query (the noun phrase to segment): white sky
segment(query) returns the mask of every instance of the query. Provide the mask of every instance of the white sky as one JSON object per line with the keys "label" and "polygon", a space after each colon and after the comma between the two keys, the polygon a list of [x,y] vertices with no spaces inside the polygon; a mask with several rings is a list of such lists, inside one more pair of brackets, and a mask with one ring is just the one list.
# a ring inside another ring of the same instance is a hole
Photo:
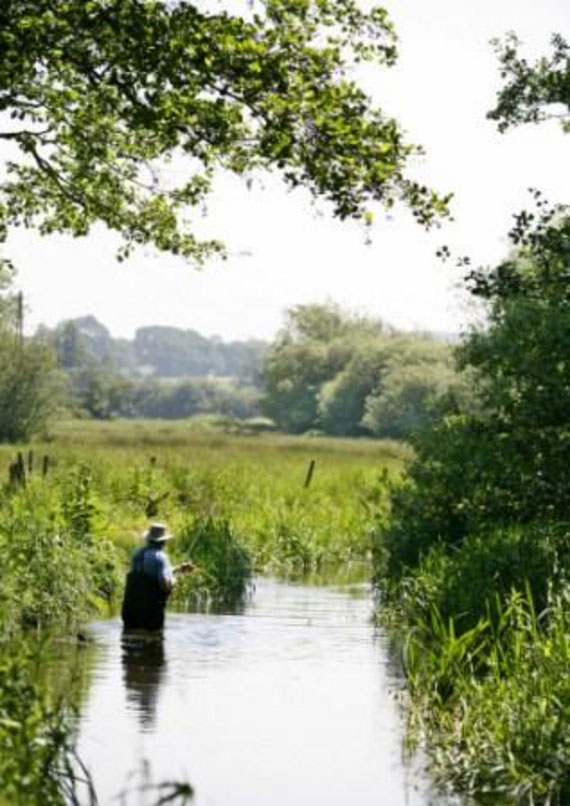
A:
{"label": "white sky", "polygon": [[484,113],[493,106],[498,80],[497,62],[488,40],[514,29],[535,55],[545,51],[552,32],[570,35],[570,2],[564,0],[390,0],[386,3],[400,36],[400,64],[392,70],[367,68],[360,78],[377,103],[399,119],[411,141],[424,145],[428,153],[411,173],[443,192],[454,191],[454,221],[427,235],[405,211],[390,219],[378,208],[372,233],[373,243],[367,247],[362,226],[334,220],[325,207],[317,214],[304,191],[287,192],[275,177],[267,177],[264,189],[248,190],[234,178],[224,178],[209,206],[208,233],[224,238],[231,252],[228,262],[216,262],[199,272],[178,259],[137,251],[126,264],[116,263],[117,238],[101,228],[82,240],[53,236],[44,239],[20,229],[11,235],[4,252],[15,261],[28,307],[27,330],[42,322],[51,326],[63,319],[92,313],[117,336],[131,337],[137,327],[148,324],[171,325],[229,338],[271,338],[281,325],[283,310],[295,304],[333,300],[359,312],[381,317],[397,327],[455,331],[465,325],[470,314],[457,288],[458,271],[436,259],[435,248],[444,243],[484,264],[498,260],[508,247],[505,236],[513,213],[529,203],[527,187],[539,187],[551,201],[568,201],[570,141],[554,123],[525,127],[500,136]]}

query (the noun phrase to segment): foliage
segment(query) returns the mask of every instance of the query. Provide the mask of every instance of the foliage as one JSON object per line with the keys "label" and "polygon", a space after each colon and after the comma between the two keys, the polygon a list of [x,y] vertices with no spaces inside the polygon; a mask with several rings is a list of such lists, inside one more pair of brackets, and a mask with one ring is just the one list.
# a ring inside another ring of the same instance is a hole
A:
{"label": "foliage", "polygon": [[39,329],[36,338],[55,351],[60,369],[61,387],[60,402],[75,414],[100,419],[110,419],[116,417],[186,418],[198,414],[215,414],[243,419],[254,417],[259,413],[259,392],[257,388],[265,344],[254,340],[226,343],[216,338],[208,339],[195,332],[163,327],[140,328],[132,341],[112,338],[107,329],[92,316],[62,322],[52,331],[44,327]]}
{"label": "foliage", "polygon": [[113,338],[105,326],[91,315],[61,322],[52,330],[43,326],[36,332],[43,342],[52,346],[56,353],[59,366],[66,371],[99,369],[133,379],[144,377],[178,379],[184,377],[196,377],[215,376],[238,378],[242,381],[255,382],[260,374],[266,343],[255,339],[226,342],[215,336],[208,338],[193,330],[184,330],[172,327],[152,326],[138,328],[133,339]]}
{"label": "foliage", "polygon": [[2,498],[3,522],[0,531],[0,542],[6,554],[6,571],[0,582],[0,599],[2,603],[1,629],[12,632],[20,628],[70,628],[109,607],[116,600],[119,583],[119,558],[114,547],[105,536],[88,469],[80,466],[62,474],[56,481],[49,482],[40,478],[29,478],[25,489],[5,491]]}
{"label": "foliage", "polygon": [[175,419],[182,419],[201,414],[216,414],[229,417],[244,418],[252,417],[257,414],[259,393],[252,386],[242,386],[227,380],[202,378],[168,383],[164,382],[149,381],[132,385],[129,394],[118,409],[117,413],[133,417]]}
{"label": "foliage", "polygon": [[409,438],[415,431],[425,429],[441,421],[443,417],[459,407],[459,400],[465,403],[469,398],[468,386],[444,360],[400,364],[396,358],[387,369],[381,387],[365,399],[364,412],[361,422],[370,432],[377,435],[396,439]]}
{"label": "foliage", "polygon": [[18,302],[17,297],[13,292],[12,287],[15,271],[13,265],[5,259],[0,256],[0,330],[5,331],[13,331],[16,323],[17,306]]}
{"label": "foliage", "polygon": [[8,269],[0,262],[0,442],[26,440],[43,429],[59,407],[63,396],[61,379],[56,372],[54,357],[51,351],[38,339],[26,340],[22,332],[22,297],[13,291],[13,269]]}
{"label": "foliage", "polygon": [[[426,225],[446,211],[447,201],[404,175],[406,162],[418,149],[405,143],[397,122],[372,106],[366,94],[347,77],[353,64],[365,59],[390,66],[396,58],[395,33],[384,9],[376,7],[365,13],[353,0],[276,0],[242,7],[234,14],[204,10],[191,2],[164,3],[153,0],[125,0],[117,4],[79,0],[9,0],[0,11],[0,104],[5,122],[0,137],[7,145],[0,201],[0,225],[3,231],[12,225],[38,226],[41,233],[64,232],[84,236],[97,221],[122,234],[124,256],[135,245],[153,243],[157,248],[200,261],[222,248],[217,241],[200,241],[184,219],[185,208],[199,209],[209,195],[218,167],[243,176],[259,169],[277,168],[289,186],[305,185],[313,195],[327,198],[340,218],[362,216],[374,200],[389,206],[402,198]],[[171,161],[182,169],[183,180],[178,183],[164,171]]]}
{"label": "foliage", "polygon": [[429,739],[436,749],[432,756],[432,771],[442,784],[470,794],[486,797],[492,802],[516,803],[522,806],[564,806],[570,794],[570,750],[568,727],[570,708],[570,686],[567,672],[570,656],[568,601],[560,597],[551,600],[547,609],[538,615],[528,594],[513,593],[502,608],[494,625],[482,620],[469,630],[456,633],[453,620],[446,622],[434,607],[429,616],[419,616],[406,647],[405,656],[407,679],[415,698],[411,719],[415,729]]}
{"label": "foliage", "polygon": [[[331,304],[299,306],[288,311],[286,326],[269,351],[263,375],[264,386],[263,409],[282,429],[295,433],[316,429],[335,435],[359,435],[371,432],[380,437],[408,437],[412,430],[435,419],[454,406],[454,397],[468,398],[467,387],[450,365],[450,347],[420,334],[405,335],[386,330],[379,321],[357,316]],[[416,382],[426,392],[418,394],[412,384],[397,383],[401,373],[415,376]],[[398,422],[393,409],[405,413]]]}
{"label": "foliage", "polygon": [[70,403],[73,409],[96,419],[107,419],[119,415],[128,409],[128,404],[133,388],[131,383],[102,365],[89,362],[69,374],[70,388]]}
{"label": "foliage", "polygon": [[570,566],[570,551],[567,526],[543,526],[542,525],[498,527],[470,535],[453,552],[449,552],[443,542],[434,546],[422,557],[421,562],[402,579],[385,588],[385,601],[390,601],[405,620],[414,623],[420,618],[427,618],[434,608],[445,623],[452,619],[458,634],[473,628],[482,620],[497,622],[505,602],[510,598],[513,590],[531,590],[534,605],[539,612],[545,609],[553,593],[563,590],[567,580],[567,570]]}
{"label": "foliage", "polygon": [[61,379],[56,373],[52,352],[37,341],[22,342],[12,333],[0,333],[0,440],[6,442],[25,441],[35,434],[42,431],[60,408],[63,398]]}
{"label": "foliage", "polygon": [[389,611],[410,629],[405,655],[417,720],[430,741],[428,752],[442,780],[468,792],[519,804],[564,804],[568,799],[570,691],[567,683],[570,550],[568,536],[569,365],[568,361],[570,222],[566,209],[549,207],[536,192],[537,213],[521,212],[510,235],[515,251],[494,269],[472,269],[466,280],[473,294],[487,302],[488,327],[470,333],[459,348],[457,357],[473,378],[478,409],[447,416],[430,431],[414,436],[415,457],[406,476],[392,487],[389,513],[378,523],[374,551],[377,580]]}
{"label": "foliage", "polygon": [[265,350],[264,342],[253,340],[225,342],[217,337],[208,338],[193,330],[182,330],[178,328],[159,326],[148,326],[137,329],[133,341],[128,343],[132,353],[132,362],[135,366],[152,372],[154,376],[162,377],[201,376],[232,376],[253,381],[261,370],[262,357]]}
{"label": "foliage", "polygon": [[[437,419],[455,406],[456,399],[468,400],[467,385],[450,366],[451,347],[422,334],[405,335],[386,330],[379,321],[348,313],[335,304],[298,306],[287,313],[286,326],[269,351],[262,342],[232,342],[228,344],[175,328],[151,327],[138,329],[133,341],[115,340],[92,316],[60,324],[53,332],[42,328],[41,340],[54,346],[69,382],[69,408],[75,413],[101,419],[128,417],[179,419],[202,414],[213,414],[242,419],[256,417],[262,409],[279,428],[296,433],[316,429],[330,434],[355,436],[372,433],[381,437],[406,438],[412,430]],[[263,399],[257,387],[262,375],[265,389]]]}
{"label": "foliage", "polygon": [[83,788],[88,799],[85,803],[95,803],[88,786],[83,786],[83,771],[75,758],[71,740],[71,716],[69,704],[62,700],[52,701],[37,683],[37,668],[42,658],[20,649],[8,656],[3,653],[0,662],[0,802],[17,806],[62,806],[80,801],[74,799]]}
{"label": "foliage", "polygon": [[382,383],[383,376],[394,353],[392,340],[377,337],[365,340],[354,346],[353,354],[343,368],[330,380],[321,386],[318,397],[318,424],[325,432],[340,435],[358,435],[366,432],[363,414],[369,398]]}
{"label": "foliage", "polygon": [[[28,475],[25,488],[7,486],[0,493],[3,517],[0,529],[0,544],[6,557],[6,572],[0,581],[0,608],[2,631],[12,633],[22,627],[66,629],[112,608],[120,601],[124,574],[131,551],[138,546],[149,520],[165,520],[177,538],[172,542],[173,562],[192,556],[203,569],[180,584],[179,602],[226,603],[245,594],[250,572],[296,577],[312,575],[330,579],[340,572],[363,579],[369,572],[370,536],[386,483],[379,466],[391,474],[398,472],[406,452],[400,445],[365,440],[349,441],[292,438],[275,435],[235,436],[184,422],[80,421],[60,430],[49,443],[35,445],[35,455],[49,454],[49,472],[43,477],[38,466]],[[0,447],[0,473],[5,474],[13,457],[13,448]],[[310,459],[316,459],[316,468],[310,488],[303,487]]]}
{"label": "foliage", "polygon": [[395,491],[393,517],[386,538],[392,552],[392,573],[399,564],[412,565],[438,539],[455,546],[468,534],[485,525],[567,520],[568,407],[569,373],[566,346],[570,331],[568,270],[570,223],[563,211],[545,206],[538,195],[539,213],[537,220],[525,213],[518,217],[511,235],[518,252],[491,271],[473,270],[467,280],[474,294],[488,301],[489,326],[484,330],[471,332],[459,349],[459,362],[472,372],[480,410],[448,418],[431,432],[415,438],[416,459],[403,486]]}
{"label": "foliage", "polygon": [[341,311],[337,305],[301,305],[290,309],[287,314],[285,327],[268,353],[263,372],[264,396],[263,411],[285,430],[296,434],[317,426],[318,397],[321,386],[342,370],[353,353],[352,337],[360,332],[363,325],[366,333],[370,331],[370,325]]}
{"label": "foliage", "polygon": [[559,118],[564,130],[568,132],[570,125],[570,48],[567,41],[559,34],[552,35],[552,54],[548,57],[541,57],[535,64],[531,64],[523,57],[519,55],[520,40],[512,33],[502,41],[495,41],[497,54],[500,62],[501,78],[507,82],[499,92],[496,107],[488,113],[488,117],[497,121],[499,130],[504,131],[512,126],[530,122],[535,123],[550,118]]}

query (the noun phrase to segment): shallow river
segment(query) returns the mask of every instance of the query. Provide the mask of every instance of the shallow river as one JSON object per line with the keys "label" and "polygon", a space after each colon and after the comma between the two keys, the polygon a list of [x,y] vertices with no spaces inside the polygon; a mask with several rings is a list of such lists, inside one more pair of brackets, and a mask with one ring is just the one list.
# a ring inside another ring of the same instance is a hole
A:
{"label": "shallow river", "polygon": [[371,624],[372,603],[366,588],[343,590],[282,584],[258,580],[253,598],[242,613],[225,615],[169,614],[162,642],[124,637],[118,621],[97,622],[91,628],[97,650],[92,681],[79,724],[79,753],[92,772],[102,805],[111,804],[133,773],[140,773],[143,763],[148,761],[154,780],[187,780],[196,788],[196,806],[424,806],[443,803],[432,795],[417,766],[404,763],[402,752],[402,718],[393,696],[402,684],[382,636]]}

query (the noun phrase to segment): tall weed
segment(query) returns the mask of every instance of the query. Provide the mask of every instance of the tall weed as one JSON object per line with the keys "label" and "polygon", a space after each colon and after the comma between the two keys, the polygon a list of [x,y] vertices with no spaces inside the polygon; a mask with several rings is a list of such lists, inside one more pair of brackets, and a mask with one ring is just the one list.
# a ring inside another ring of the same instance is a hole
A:
{"label": "tall weed", "polygon": [[497,602],[494,620],[481,620],[475,627],[457,634],[453,620],[445,622],[434,606],[428,619],[418,618],[404,645],[404,664],[412,697],[410,725],[413,739],[426,738],[433,774],[442,785],[479,797],[485,795],[493,803],[509,803],[527,806],[566,806],[570,799],[570,676],[570,598],[567,591],[551,599],[547,608],[537,615],[528,588],[526,594],[513,592],[504,606]]}

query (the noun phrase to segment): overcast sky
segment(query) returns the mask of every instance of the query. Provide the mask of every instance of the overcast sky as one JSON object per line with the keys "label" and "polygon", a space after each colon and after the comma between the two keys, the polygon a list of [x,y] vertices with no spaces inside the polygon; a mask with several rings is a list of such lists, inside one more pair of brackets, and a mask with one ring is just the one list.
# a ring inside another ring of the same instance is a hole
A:
{"label": "overcast sky", "polygon": [[459,331],[471,316],[458,287],[458,271],[439,263],[434,253],[443,242],[483,263],[493,263],[509,248],[505,237],[513,213],[528,203],[527,187],[540,187],[551,201],[569,201],[570,135],[564,136],[555,123],[525,127],[500,136],[484,114],[492,106],[499,80],[496,60],[489,39],[515,29],[533,55],[545,51],[553,31],[570,35],[570,1],[559,0],[391,0],[385,4],[394,18],[400,39],[400,61],[395,69],[367,68],[359,77],[378,104],[401,121],[411,141],[425,145],[427,154],[411,172],[443,192],[454,191],[454,221],[427,235],[404,211],[390,218],[377,209],[370,246],[360,225],[333,220],[327,208],[313,209],[304,191],[286,192],[275,177],[267,177],[264,188],[247,189],[234,178],[224,178],[209,206],[209,216],[202,229],[227,241],[231,256],[225,263],[216,262],[199,272],[177,259],[139,251],[125,264],[116,263],[117,238],[100,228],[83,240],[53,236],[44,239],[20,229],[10,236],[5,252],[18,265],[18,283],[26,296],[28,332],[41,322],[52,326],[60,320],[92,313],[117,336],[131,337],[137,327],[148,324],[171,325],[229,338],[271,338],[282,323],[283,310],[295,304],[333,300],[359,312],[379,316],[399,328]]}

